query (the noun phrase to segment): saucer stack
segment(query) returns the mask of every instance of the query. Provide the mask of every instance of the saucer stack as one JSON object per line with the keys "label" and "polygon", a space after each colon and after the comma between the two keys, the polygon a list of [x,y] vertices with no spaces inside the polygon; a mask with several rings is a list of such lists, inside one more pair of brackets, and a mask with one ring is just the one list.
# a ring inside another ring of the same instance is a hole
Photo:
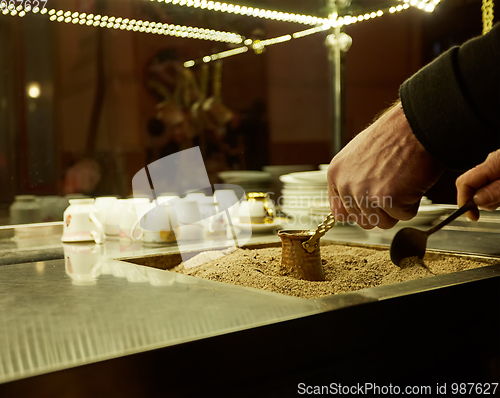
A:
{"label": "saucer stack", "polygon": [[313,170],[313,166],[309,165],[269,165],[263,167],[263,171],[271,174],[272,178],[270,194],[271,198],[276,203],[279,199],[281,195],[281,191],[283,187],[283,183],[279,179],[281,175],[297,172],[309,171]]}
{"label": "saucer stack", "polygon": [[283,184],[282,193],[279,203],[283,212],[289,216],[295,218],[305,221],[310,219],[315,216],[326,216],[330,211],[327,188],[327,170],[316,170],[318,171],[299,172],[283,175],[279,178]]}
{"label": "saucer stack", "polygon": [[241,170],[235,170],[233,171],[224,171],[217,174],[224,184],[230,184],[237,185],[243,188],[246,193],[251,192],[268,192],[271,187],[272,174],[263,171]]}

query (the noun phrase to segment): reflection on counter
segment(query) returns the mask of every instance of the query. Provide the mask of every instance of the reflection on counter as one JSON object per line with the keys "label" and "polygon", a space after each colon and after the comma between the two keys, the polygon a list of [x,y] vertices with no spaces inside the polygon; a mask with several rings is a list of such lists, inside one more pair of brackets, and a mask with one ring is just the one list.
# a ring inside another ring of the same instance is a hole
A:
{"label": "reflection on counter", "polygon": [[93,244],[63,244],[66,274],[71,277],[73,285],[94,285],[101,272],[102,265],[101,262],[101,258],[102,246]]}
{"label": "reflection on counter", "polygon": [[[119,278],[125,278],[132,283],[150,282],[153,286],[162,286],[171,285],[176,281],[183,283],[197,283],[193,278],[165,271],[161,269],[146,267],[132,263],[113,259],[123,257],[124,254],[133,258],[152,255],[164,252],[161,248],[143,248],[140,243],[135,246],[124,246],[120,240],[109,239],[105,244],[84,243],[63,244],[65,267],[66,274],[71,278],[72,284],[80,286],[88,286],[97,284],[101,275],[112,275]],[[206,249],[226,250],[226,254],[235,250],[234,246],[230,247],[229,242],[221,246],[205,245]],[[193,245],[184,253],[180,254],[179,259],[190,259],[200,246]],[[178,253],[179,248],[175,246],[169,248],[168,252]]]}

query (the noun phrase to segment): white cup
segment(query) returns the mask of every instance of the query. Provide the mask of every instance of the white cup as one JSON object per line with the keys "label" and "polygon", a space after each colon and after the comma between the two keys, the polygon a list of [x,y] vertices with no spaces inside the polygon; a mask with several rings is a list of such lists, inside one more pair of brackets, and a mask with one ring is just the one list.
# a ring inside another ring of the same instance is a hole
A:
{"label": "white cup", "polygon": [[102,246],[85,244],[81,243],[82,244],[63,244],[66,274],[72,279],[72,283],[76,285],[92,285],[96,283],[97,278],[101,273],[100,250]]}
{"label": "white cup", "polygon": [[239,222],[244,223],[264,223],[264,219],[266,215],[266,212],[264,204],[262,201],[241,201],[239,208]]}
{"label": "white cup", "polygon": [[208,237],[212,239],[225,238],[227,234],[228,223],[228,219],[227,215],[225,211],[219,212],[216,204],[215,197],[207,196],[204,200],[200,202],[200,212],[206,227],[208,233]]}
{"label": "white cup", "polygon": [[217,211],[215,199],[213,196],[205,196],[202,200],[198,202],[198,203],[200,210],[201,216],[203,219],[207,219],[217,213]]}
{"label": "white cup", "polygon": [[126,206],[126,199],[120,199],[112,205],[107,211],[106,217],[105,230],[106,235],[113,236],[119,236],[120,230],[120,221],[122,209]]}
{"label": "white cup", "polygon": [[157,203],[167,203],[171,201],[172,200],[178,199],[180,197],[173,195],[162,195],[157,198]]}
{"label": "white cup", "polygon": [[104,243],[105,239],[104,229],[99,219],[99,213],[96,207],[93,204],[95,199],[69,199],[70,205],[65,211],[63,216],[64,220],[62,242],[75,242],[94,241],[99,244]]}
{"label": "white cup", "polygon": [[17,224],[38,223],[43,221],[42,210],[40,202],[36,196],[32,195],[16,195],[14,203],[9,207],[11,223],[17,225]]}
{"label": "white cup", "polygon": [[112,207],[117,205],[118,198],[114,197],[97,197],[94,204],[97,209],[99,210],[100,216],[100,220],[106,231],[106,220],[109,213]]}
{"label": "white cup", "polygon": [[228,235],[231,233],[230,226],[228,220],[227,214],[224,212],[219,212],[211,217],[211,222],[209,232],[209,237],[213,239],[225,239],[232,236]]}
{"label": "white cup", "polygon": [[230,189],[220,189],[215,191],[214,195],[217,206],[218,211],[220,212],[225,209],[227,209],[230,217],[233,221],[238,219],[239,215],[239,205],[240,203],[236,194],[234,190]]}
{"label": "white cup", "polygon": [[194,193],[190,193],[186,194],[185,199],[198,201],[198,202],[203,200],[207,197],[206,196],[204,193],[198,192],[192,192]]}
{"label": "white cup", "polygon": [[130,240],[134,238],[134,234],[140,234],[139,227],[134,230],[133,229],[136,223],[146,212],[150,203],[149,198],[131,198],[123,201],[120,207],[120,217],[119,226],[120,230],[119,235],[120,239]]}
{"label": "white cup", "polygon": [[184,241],[204,240],[206,237],[206,227],[202,219],[199,205],[198,205],[197,201],[185,198],[172,201],[172,208],[174,211],[179,224],[179,229],[177,234],[176,232],[177,242]]}
{"label": "white cup", "polygon": [[[132,228],[132,236],[134,240],[141,240],[145,243],[156,244],[167,244],[176,242],[176,230],[178,233],[178,223],[176,215],[167,203],[151,203],[147,208],[145,214],[137,220]],[[139,226],[139,232],[137,235],[136,231]]]}

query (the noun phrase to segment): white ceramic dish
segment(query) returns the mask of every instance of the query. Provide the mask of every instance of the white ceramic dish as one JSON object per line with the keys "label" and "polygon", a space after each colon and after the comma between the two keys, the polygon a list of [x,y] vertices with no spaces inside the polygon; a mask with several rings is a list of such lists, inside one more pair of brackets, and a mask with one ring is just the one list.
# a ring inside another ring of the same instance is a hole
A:
{"label": "white ceramic dish", "polygon": [[311,182],[321,184],[327,184],[327,171],[325,170],[318,170],[314,171],[302,172],[291,173],[287,175],[291,177],[296,181],[307,182],[305,183]]}
{"label": "white ceramic dish", "polygon": [[283,218],[275,219],[273,223],[265,224],[258,224],[244,223],[234,222],[233,225],[237,228],[243,231],[251,231],[255,234],[272,232],[272,231],[283,228],[287,221],[287,220]]}
{"label": "white ceramic dish", "polygon": [[319,196],[323,195],[323,196],[327,197],[328,193],[327,189],[319,189],[321,188],[313,189],[303,189],[290,188],[286,188],[282,189],[282,195],[293,196]]}
{"label": "white ceramic dish", "polygon": [[225,183],[230,183],[228,184],[240,182],[253,183],[267,181],[271,180],[272,175],[270,173],[262,171],[253,171],[249,170],[247,171],[241,170],[243,171],[226,171],[218,173],[218,175]]}
{"label": "white ceramic dish", "polygon": [[327,185],[326,178],[325,176],[325,181],[318,181],[310,179],[298,179],[293,176],[296,174],[301,174],[299,173],[293,173],[291,174],[286,174],[279,177],[280,181],[288,186],[295,188],[306,189],[311,189],[321,188],[325,189]]}
{"label": "white ceramic dish", "polygon": [[310,165],[271,165],[267,166],[264,166],[262,171],[267,172],[272,174],[275,176],[294,172],[309,171],[313,170],[313,167]]}

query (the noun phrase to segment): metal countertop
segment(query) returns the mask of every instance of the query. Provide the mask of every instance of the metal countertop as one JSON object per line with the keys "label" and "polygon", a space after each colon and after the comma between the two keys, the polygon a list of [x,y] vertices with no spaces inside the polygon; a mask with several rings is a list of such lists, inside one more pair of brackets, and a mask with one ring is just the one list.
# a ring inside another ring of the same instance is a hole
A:
{"label": "metal countertop", "polygon": [[[139,245],[127,245],[110,239],[103,245],[82,245],[84,258],[76,267],[93,269],[95,281],[79,281],[72,275],[64,259],[15,263],[0,266],[0,383],[181,343],[305,316],[380,298],[373,295],[344,294],[327,301],[300,299],[263,291],[224,284],[141,266],[118,260],[122,258],[176,251],[176,247],[149,248]],[[465,231],[451,227],[429,238],[429,247],[442,250],[500,255],[500,234],[495,232]],[[358,227],[345,226],[332,229],[323,239],[381,245],[388,245],[397,229],[385,231],[365,231]],[[71,245],[64,247],[52,237],[48,237],[45,246],[43,239],[31,245],[26,240],[19,247],[19,240],[0,244],[0,255],[17,250],[20,257],[27,251],[37,251],[40,256],[47,250],[58,252],[72,250]],[[278,237],[273,235],[254,235],[250,243],[278,242]],[[203,249],[198,243],[193,249]],[[214,245],[207,243],[205,249]]]}

